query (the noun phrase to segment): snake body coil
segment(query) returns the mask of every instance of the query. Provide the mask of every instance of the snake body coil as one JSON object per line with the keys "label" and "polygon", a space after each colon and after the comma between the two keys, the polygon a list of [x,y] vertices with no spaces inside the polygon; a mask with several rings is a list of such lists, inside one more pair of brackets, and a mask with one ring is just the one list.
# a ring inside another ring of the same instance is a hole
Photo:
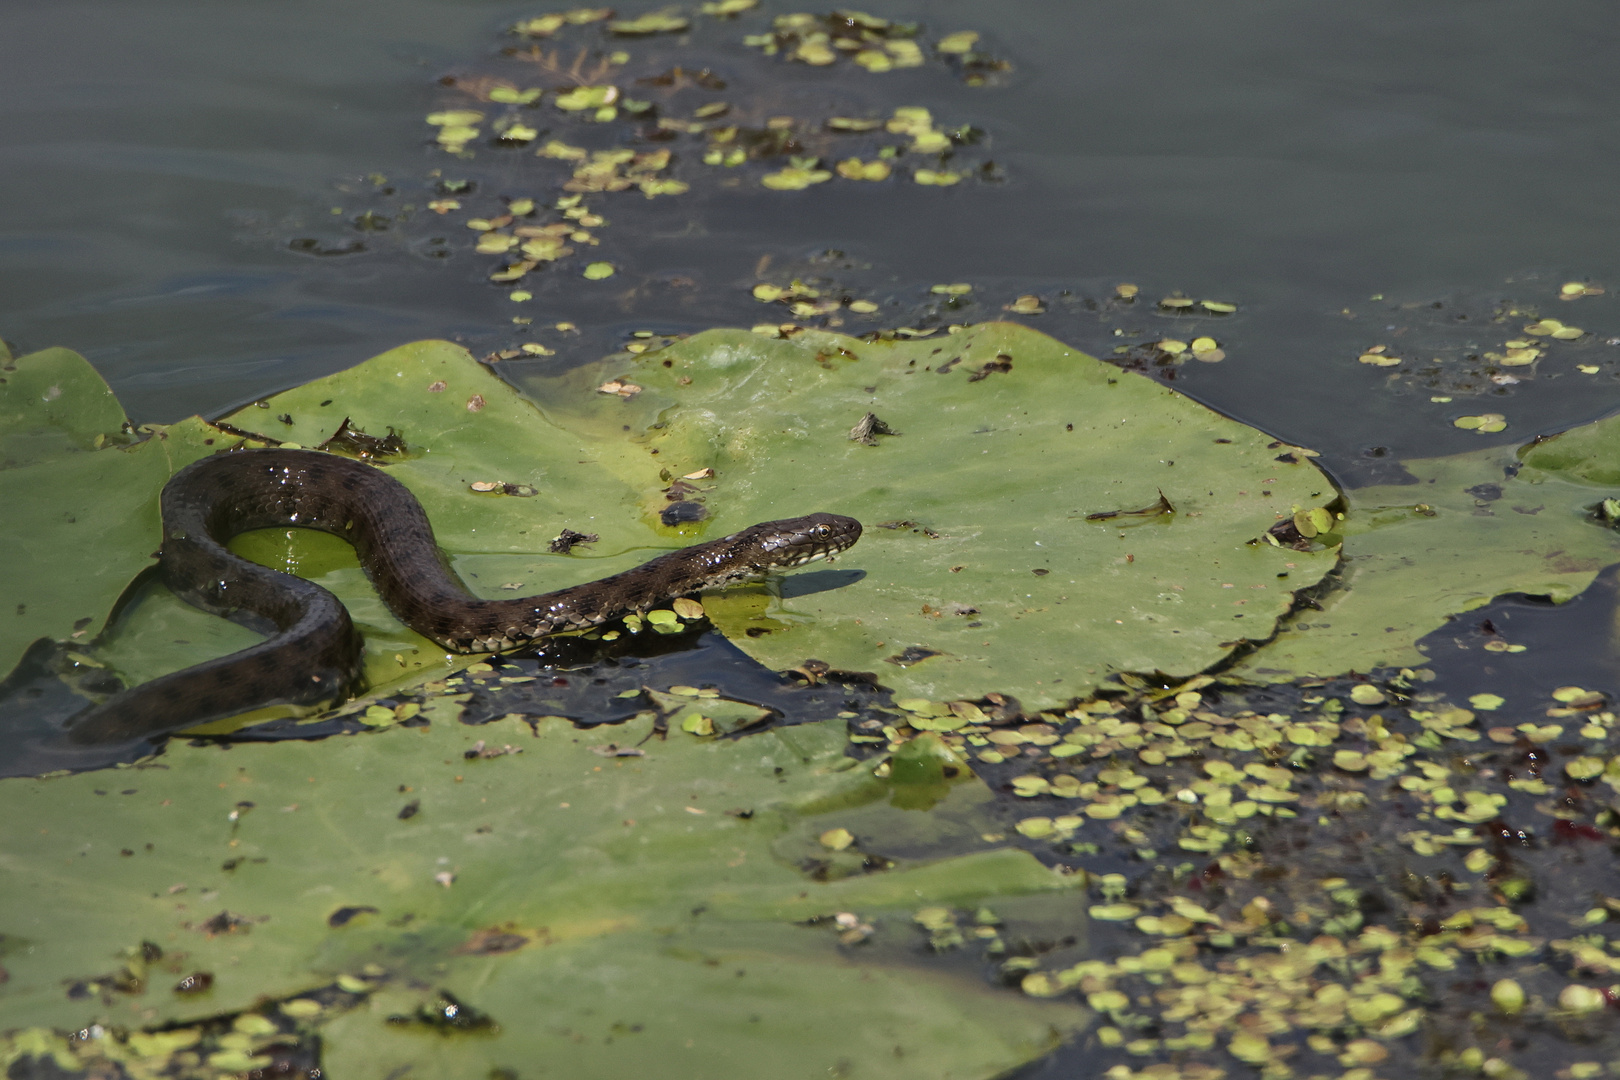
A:
{"label": "snake body coil", "polygon": [[665,554],[628,571],[574,587],[518,599],[486,600],[473,597],[444,561],[423,508],[405,486],[372,465],[315,451],[253,448],[201,458],[174,475],[162,492],[161,578],[173,592],[195,606],[271,635],[263,643],[129,688],[72,720],[69,735],[78,743],[105,743],[158,735],[270,704],[312,705],[340,700],[358,681],[362,644],[347,611],[333,594],[316,584],[242,559],[224,545],[233,535],[253,529],[289,526],[321,530],[349,541],[387,606],[408,626],[456,653],[508,650],[547,635],[594,626],[620,615],[647,611],[680,596],[751,581],[843,551],[858,540],[862,526],[852,519],[826,513],[763,523],[722,538]]}

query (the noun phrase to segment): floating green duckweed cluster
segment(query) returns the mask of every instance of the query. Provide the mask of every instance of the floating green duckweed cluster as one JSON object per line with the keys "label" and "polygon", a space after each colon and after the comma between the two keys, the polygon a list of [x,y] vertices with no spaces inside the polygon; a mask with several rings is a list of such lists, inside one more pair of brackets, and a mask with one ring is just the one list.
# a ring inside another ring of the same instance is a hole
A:
{"label": "floating green duckweed cluster", "polygon": [[[679,8],[616,21],[610,8],[583,8],[526,19],[511,29],[527,46],[506,49],[501,72],[448,79],[452,98],[426,118],[439,148],[465,162],[484,152],[509,156],[528,153],[571,170],[561,181],[537,180],[538,191],[555,183],[566,193],[552,201],[540,196],[508,198],[506,211],[466,220],[479,233],[475,251],[504,258],[489,279],[503,285],[600,241],[593,231],[608,223],[580,197],[637,190],[646,198],[686,194],[694,183],[733,185],[740,167],[767,191],[796,191],[838,180],[867,184],[901,177],[922,186],[945,187],[998,173],[989,161],[959,161],[960,154],[983,136],[969,127],[943,125],[923,106],[901,106],[888,115],[809,118],[773,115],[751,95],[717,96],[732,87],[699,63],[655,73],[621,46],[630,40],[693,29]],[[822,68],[845,56],[870,72],[934,65],[954,67],[974,86],[1007,66],[976,51],[977,32],[949,34],[925,55],[917,27],[844,10],[828,16],[788,15],[776,18],[770,33],[748,37],[749,44]],[[427,207],[442,216],[465,209],[456,183],[445,182]],[[750,11],[754,3],[735,1],[703,6],[703,14],[724,20]],[[572,59],[548,48],[581,33],[588,36]],[[591,48],[590,35],[612,47]]]}
{"label": "floating green duckweed cluster", "polygon": [[[1434,404],[1448,404],[1458,398],[1512,392],[1512,388],[1536,379],[1557,378],[1572,370],[1584,375],[1598,375],[1618,359],[1612,347],[1620,338],[1603,338],[1586,329],[1543,315],[1537,302],[1520,298],[1492,300],[1473,296],[1395,303],[1378,295],[1371,311],[1346,308],[1341,314],[1350,319],[1375,319],[1387,336],[1385,342],[1362,346],[1355,357],[1362,364],[1387,370],[1384,380],[1391,389],[1426,391]],[[1604,295],[1603,287],[1572,282],[1559,287],[1556,294],[1561,301]],[[1504,430],[1485,426],[1482,433]],[[1399,349],[1387,342],[1399,339]]]}
{"label": "floating green duckweed cluster", "polygon": [[[1601,692],[1560,686],[1532,710],[1523,703],[1507,716],[1500,695],[1476,694],[1466,709],[1424,689],[1429,671],[1405,669],[1374,682],[1352,678],[1302,684],[1293,695],[1204,676],[1165,691],[1147,687],[1086,701],[1062,714],[994,720],[988,703],[898,700],[896,724],[863,737],[897,747],[914,732],[930,732],[975,759],[983,776],[1037,813],[1009,811],[1010,831],[1088,879],[1093,933],[1085,947],[985,956],[1033,997],[1077,997],[1106,1018],[1088,1037],[1109,1080],[1213,1079],[1257,1069],[1263,1077],[1359,1080],[1415,1075],[1424,1065],[1491,1077],[1552,1076],[1533,1061],[1515,1064],[1503,1023],[1563,1030],[1569,1077],[1609,1075],[1601,1064],[1583,1072],[1580,1054],[1620,1052],[1604,1013],[1620,982],[1620,896],[1612,875],[1582,875],[1583,889],[1569,889],[1566,866],[1586,851],[1603,867],[1620,837],[1620,723]],[[938,913],[918,912],[926,927],[944,925]]]}
{"label": "floating green duckweed cluster", "polygon": [[[1225,347],[1216,337],[1206,334],[1191,335],[1189,340],[1176,336],[1158,337],[1159,331],[1136,328],[1117,327],[1115,336],[1146,337],[1145,341],[1132,345],[1120,345],[1113,350],[1115,363],[1127,368],[1157,375],[1166,379],[1175,379],[1177,368],[1190,359],[1206,363],[1219,363],[1227,358]],[[1219,319],[1235,314],[1239,309],[1235,303],[1210,299],[1196,300],[1178,291],[1159,299],[1147,313],[1160,320],[1167,316],[1176,320]],[[1140,290],[1137,285],[1125,283],[1116,286],[1114,296],[1105,308],[1115,318],[1134,310]],[[1006,310],[1021,311],[1017,303]]]}
{"label": "floating green duckweed cluster", "polygon": [[[363,1003],[384,977],[384,969],[369,964],[358,974],[343,974],[329,985],[246,1011],[203,1022],[145,1031],[93,1024],[68,1036],[47,1028],[25,1028],[0,1035],[0,1070],[21,1064],[25,1075],[36,1075],[44,1061],[71,1076],[119,1076],[142,1080],[184,1077],[188,1080],[223,1080],[244,1075],[313,1075],[319,1072],[319,1026]],[[137,993],[181,968],[156,945],[148,941],[128,958],[119,974],[121,993]],[[211,980],[192,973],[181,982],[203,983],[190,993],[206,993]],[[87,997],[100,991],[87,987]]]}
{"label": "floating green duckweed cluster", "polygon": [[1505,430],[1508,425],[1504,415],[1499,413],[1486,413],[1478,415],[1462,416],[1453,421],[1453,426],[1465,430],[1472,430],[1480,434],[1487,434],[1499,432]]}
{"label": "floating green duckweed cluster", "polygon": [[[896,22],[858,11],[841,10],[825,15],[799,13],[776,16],[769,32],[745,36],[744,44],[761,49],[767,56],[776,56],[817,67],[831,66],[845,60],[874,74],[923,66],[928,60],[920,24]],[[976,31],[959,31],[937,39],[932,46],[935,55],[955,67],[967,85],[982,86],[1011,69],[1009,64],[977,49],[980,36]]]}

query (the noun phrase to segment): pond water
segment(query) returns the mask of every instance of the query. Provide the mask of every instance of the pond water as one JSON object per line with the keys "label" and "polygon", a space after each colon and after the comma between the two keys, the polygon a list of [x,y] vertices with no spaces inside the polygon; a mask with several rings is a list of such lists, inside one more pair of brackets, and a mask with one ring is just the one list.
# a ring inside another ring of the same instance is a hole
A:
{"label": "pond water", "polygon": [[[1098,3],[1075,12],[1040,3],[999,4],[992,27],[979,4],[896,4],[885,16],[980,28],[1015,68],[1003,87],[977,90],[933,73],[895,73],[881,93],[898,101],[923,91],[936,113],[986,130],[1007,183],[926,191],[824,186],[788,197],[740,192],[720,212],[659,203],[613,237],[633,273],[694,278],[700,298],[622,312],[584,287],[554,298],[542,315],[613,330],[745,323],[758,313],[745,294],[757,262],[840,248],[908,300],[937,279],[975,282],[982,291],[1065,288],[1106,296],[1116,282],[1240,302],[1245,319],[1224,330],[1231,362],[1186,374],[1181,389],[1280,436],[1343,458],[1379,444],[1399,458],[1478,446],[1478,438],[1451,430],[1445,410],[1379,390],[1383,372],[1342,363],[1396,320],[1369,295],[1393,304],[1507,297],[1538,304],[1564,279],[1604,280],[1614,272],[1616,207],[1607,187],[1620,147],[1611,111],[1620,77],[1603,58],[1612,44],[1598,2],[1535,10],[1516,3],[1342,6],[1263,2],[1234,11],[1192,3]],[[495,343],[509,306],[465,265],[428,264],[395,251],[322,261],[288,251],[370,174],[409,179],[441,165],[421,118],[440,101],[434,79],[485,62],[522,7],[464,2],[371,5],[74,2],[8,4],[0,47],[6,86],[0,217],[0,326],[18,351],[65,343],[92,359],[139,422],[212,414],[426,335]],[[1600,380],[1542,380],[1513,394],[1512,441],[1608,412],[1620,385],[1608,370]],[[831,97],[824,80],[781,69],[784,95]],[[1095,327],[1083,346],[1107,354],[1107,328]],[[734,67],[751,54],[730,45]]]}
{"label": "pond water", "polygon": [[[733,26],[705,23],[668,63],[711,67],[749,107],[822,113],[926,103],[941,123],[980,129],[975,161],[993,161],[999,179],[940,187],[829,183],[790,193],[745,186],[617,202],[599,254],[618,268],[610,282],[583,281],[576,266],[530,279],[535,299],[515,304],[467,247],[437,258],[423,205],[447,159],[422,119],[450,99],[440,77],[494,71],[504,29],[538,10],[507,3],[13,0],[0,18],[0,333],[18,355],[57,344],[82,352],[106,378],[136,423],[214,416],[420,338],[451,338],[481,357],[538,340],[559,355],[497,362],[513,381],[620,349],[635,331],[680,333],[773,320],[749,293],[756,281],[819,273],[883,304],[882,326],[1014,318],[1104,359],[1161,338],[1214,333],[1226,355],[1218,364],[1143,365],[1195,399],[1290,443],[1321,451],[1321,464],[1346,488],[1392,481],[1402,461],[1521,443],[1608,415],[1620,402],[1620,210],[1612,191],[1620,160],[1620,75],[1611,5],[1589,0],[1552,6],[1485,0],[1335,5],[1263,0],[1239,7],[1172,0],[1047,3],[885,2],[868,10],[942,31],[973,28],[1012,71],[979,88],[934,68],[830,79],[805,65],[767,64]],[[1610,638],[1615,591],[1608,575],[1567,610],[1512,597],[1479,612],[1531,651],[1500,671],[1438,634],[1426,643],[1448,694],[1564,686],[1620,691]],[[1575,323],[1589,332],[1577,367],[1493,368],[1478,355],[1502,342],[1490,319],[1507,308]],[[1174,293],[1235,303],[1237,314],[1187,323],[1156,310],[1151,301]],[[1074,1045],[1030,1069],[1030,1077],[1090,1075]],[[1453,425],[1459,415],[1504,413],[1507,429],[1486,436]],[[1375,344],[1413,358],[1397,370],[1355,361]],[[1001,306],[1029,292],[1049,301],[1045,315],[1008,316]],[[972,283],[970,300],[945,311],[931,285]],[[1133,311],[1103,305],[1127,281],[1142,291]],[[579,327],[566,336],[512,323],[514,315]],[[1561,304],[1564,282],[1590,282],[1606,291]],[[487,155],[467,166],[508,177]],[[1613,874],[1586,884],[1613,894]]]}

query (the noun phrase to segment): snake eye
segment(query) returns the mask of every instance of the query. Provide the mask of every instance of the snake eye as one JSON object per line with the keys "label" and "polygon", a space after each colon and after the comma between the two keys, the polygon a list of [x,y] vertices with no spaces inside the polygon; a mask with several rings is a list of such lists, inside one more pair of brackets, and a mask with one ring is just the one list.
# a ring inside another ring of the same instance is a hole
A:
{"label": "snake eye", "polygon": [[818,537],[826,537],[830,535],[831,531],[830,527],[825,524],[820,524],[815,528],[815,532]]}

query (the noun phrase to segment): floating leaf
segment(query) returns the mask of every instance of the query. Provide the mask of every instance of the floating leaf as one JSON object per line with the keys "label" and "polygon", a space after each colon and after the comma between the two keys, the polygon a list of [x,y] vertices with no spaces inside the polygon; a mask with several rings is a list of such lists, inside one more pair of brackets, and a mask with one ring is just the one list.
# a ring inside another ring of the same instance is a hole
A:
{"label": "floating leaf", "polygon": [[[1270,440],[1148,380],[1092,359],[1022,326],[989,323],[955,334],[943,351],[929,340],[872,343],[808,330],[774,341],[740,331],[710,331],[649,354],[631,376],[645,390],[625,409],[581,410],[594,401],[568,388],[626,375],[622,363],[594,365],[526,382],[538,399],[567,404],[547,414],[587,439],[613,442],[628,422],[634,440],[611,467],[658,492],[653,463],[710,464],[725,481],[707,496],[716,536],[754,521],[823,509],[855,516],[867,525],[862,541],[830,569],[799,574],[779,604],[742,592],[707,600],[709,615],[741,647],[772,668],[790,668],[812,655],[844,670],[878,670],[902,697],[975,700],[991,689],[1012,693],[1030,707],[1061,703],[1118,668],[1194,674],[1244,639],[1264,640],[1293,597],[1333,565],[1335,554],[1249,545],[1294,505],[1316,505],[1335,496],[1325,477],[1303,455],[1282,463]],[[903,434],[868,447],[845,436],[874,403],[885,425]],[[1086,521],[1088,514],[1144,508],[1145,516]],[[1077,454],[1092,464],[1085,470],[1044,468],[1040,462],[1074,460]],[[953,604],[976,610],[971,617],[929,615]],[[936,653],[922,660],[893,660],[915,645]],[[738,486],[742,476],[771,477]]]}
{"label": "floating leaf", "polygon": [[1523,327],[1525,333],[1535,336],[1548,336],[1560,340],[1574,340],[1584,336],[1585,332],[1581,329],[1564,325],[1559,320],[1547,318]]}
{"label": "floating leaf", "polygon": [[1504,430],[1507,425],[1505,418],[1502,414],[1488,413],[1475,416],[1462,416],[1453,421],[1453,426],[1467,430],[1473,430],[1481,434],[1494,433]]}
{"label": "floating leaf", "polygon": [[[1317,598],[1322,608],[1285,619],[1275,640],[1235,666],[1238,674],[1256,678],[1279,678],[1418,665],[1427,660],[1415,643],[1456,615],[1481,606],[1500,594],[1520,592],[1566,601],[1586,588],[1601,569],[1617,560],[1620,544],[1612,531],[1589,521],[1590,509],[1610,487],[1620,486],[1619,418],[1610,417],[1528,445],[1517,453],[1501,448],[1403,463],[1418,484],[1357,488],[1346,494],[1348,508],[1339,529],[1345,539],[1346,573],[1342,584]],[[1481,484],[1497,485],[1501,494],[1484,514],[1473,491]],[[1500,643],[1503,651],[1523,651],[1523,646]]]}
{"label": "floating leaf", "polygon": [[[825,806],[859,807],[860,835],[925,848],[909,814],[882,801],[887,787],[856,770],[834,771],[846,744],[840,721],[782,729],[739,740],[677,739],[654,743],[645,756],[602,758],[562,721],[461,726],[446,704],[428,726],[333,740],[215,747],[171,746],[158,769],[129,771],[125,795],[97,797],[104,774],[0,782],[1,854],[10,881],[0,893],[0,925],[30,940],[27,950],[8,950],[0,998],[8,1027],[164,1029],[273,1002],[320,1034],[323,1068],[338,1076],[385,1077],[403,1068],[437,1076],[483,1076],[512,1062],[539,1062],[579,1080],[667,1073],[671,1059],[708,1077],[825,1077],[843,1056],[885,1062],[886,1077],[997,1076],[1044,1051],[1086,1019],[1075,1003],[1034,1001],[891,954],[844,955],[839,939],[803,924],[840,911],[886,912],[900,926],[920,904],[948,910],[1070,888],[1070,883],[1015,848],[899,862],[881,874],[815,882],[773,852],[786,833],[812,839],[849,828],[829,819]],[[167,963],[214,973],[206,996],[117,991],[79,1000],[63,984],[95,974],[144,940],[154,981]],[[492,1023],[474,1038],[429,1037],[389,1017],[416,1014],[442,991]],[[366,996],[353,1007],[325,1010],[313,996],[336,972]],[[278,1030],[265,1014],[246,1012],[236,1022],[241,1056]],[[989,794],[974,781],[942,794],[950,813],[978,815]],[[531,753],[468,758],[476,740],[521,742]],[[634,1036],[611,1037],[618,1019],[639,1026]],[[632,743],[652,729],[646,724],[613,737]],[[376,915],[359,921],[334,915],[368,908]],[[402,817],[403,784],[418,810]],[[750,1001],[745,1019],[734,1012],[739,991]],[[751,808],[747,818],[716,811],[731,805]],[[62,849],[90,853],[63,864]]]}
{"label": "floating leaf", "polygon": [[478,127],[455,125],[448,125],[440,128],[437,139],[449,152],[456,152],[462,149],[466,143],[477,137],[481,133]]}
{"label": "floating leaf", "polygon": [[429,114],[426,119],[430,125],[445,127],[467,127],[477,123],[485,116],[482,112],[475,110],[451,110]]}
{"label": "floating leaf", "polygon": [[880,160],[864,162],[856,158],[850,158],[838,162],[835,168],[838,175],[847,179],[873,181],[882,181],[890,176],[892,169],[888,162]]}
{"label": "floating leaf", "polygon": [[647,14],[633,19],[612,21],[608,23],[608,30],[612,33],[623,36],[644,36],[659,33],[678,33],[689,29],[690,21],[679,14],[680,8],[671,7],[659,12]]}
{"label": "floating leaf", "polygon": [[539,99],[543,91],[538,88],[520,90],[514,87],[506,86],[495,86],[489,92],[489,98],[492,102],[525,105],[530,104]]}
{"label": "floating leaf", "polygon": [[765,175],[761,179],[761,185],[774,190],[799,190],[830,180],[833,174],[826,170],[791,166]]}
{"label": "floating leaf", "polygon": [[619,92],[616,86],[581,86],[553,98],[553,104],[566,111],[582,111],[610,105],[618,99]]}
{"label": "floating leaf", "polygon": [[1601,758],[1589,756],[1583,756],[1572,759],[1565,764],[1564,771],[1572,780],[1581,781],[1588,781],[1593,780],[1603,775],[1606,767],[1606,762]]}
{"label": "floating leaf", "polygon": [[834,851],[843,851],[854,843],[854,836],[845,828],[835,828],[822,833],[819,838],[822,846]]}
{"label": "floating leaf", "polygon": [[699,736],[710,736],[716,734],[716,729],[713,719],[698,712],[689,712],[682,720],[680,724],[681,729],[689,733]]}

